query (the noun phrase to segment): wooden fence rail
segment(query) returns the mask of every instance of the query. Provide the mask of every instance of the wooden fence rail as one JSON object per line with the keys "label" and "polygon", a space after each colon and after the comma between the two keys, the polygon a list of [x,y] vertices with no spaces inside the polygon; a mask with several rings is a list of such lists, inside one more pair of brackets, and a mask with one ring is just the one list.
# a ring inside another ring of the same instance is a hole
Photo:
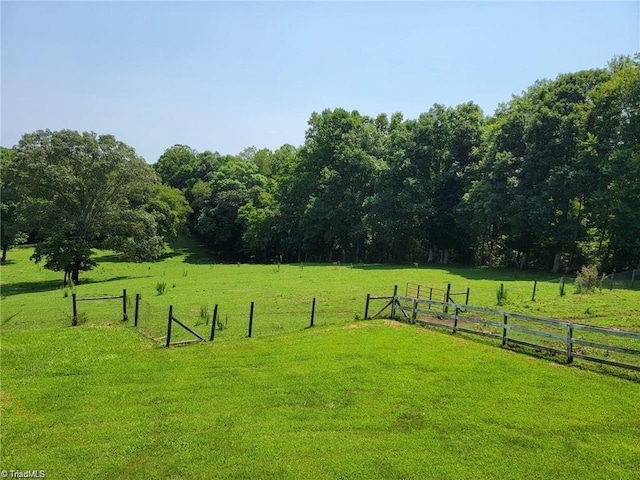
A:
{"label": "wooden fence rail", "polygon": [[[503,345],[511,344],[525,346],[565,355],[569,364],[576,358],[623,368],[640,371],[640,332],[634,332],[537,317],[506,311],[407,296],[393,295],[391,317],[397,320],[450,330],[454,333],[460,332],[500,339]],[[608,358],[610,353],[615,353],[632,356],[638,363],[629,363]],[[603,356],[596,356],[588,352],[587,348],[601,352]],[[596,335],[599,341],[584,338],[586,334]],[[616,345],[614,339],[625,339],[625,343]],[[455,313],[447,313],[449,309]],[[512,323],[519,320],[519,324]],[[604,342],[600,337],[606,338]]]}

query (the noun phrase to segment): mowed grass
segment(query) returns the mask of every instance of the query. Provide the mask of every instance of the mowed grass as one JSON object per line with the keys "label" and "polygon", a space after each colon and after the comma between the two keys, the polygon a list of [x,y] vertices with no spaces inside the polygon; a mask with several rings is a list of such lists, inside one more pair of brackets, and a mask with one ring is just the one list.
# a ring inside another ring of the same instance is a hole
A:
{"label": "mowed grass", "polygon": [[[471,304],[496,306],[495,290],[504,281],[511,294],[506,308],[554,318],[571,318],[588,323],[640,328],[639,292],[616,290],[588,295],[558,295],[557,284],[534,302],[516,293],[547,277],[502,270],[344,265],[223,265],[210,263],[202,250],[191,244],[161,262],[136,264],[121,262],[107,251],[99,254],[99,268],[80,277],[86,282],[76,287],[77,296],[115,295],[125,289],[143,295],[149,327],[163,333],[168,305],[174,305],[175,316],[198,325],[200,308],[218,303],[226,329],[216,331],[216,341],[169,350],[137,333],[128,322],[121,322],[121,300],[78,303],[87,320],[78,327],[70,327],[71,299],[60,285],[60,275],[29,263],[30,248],[11,250],[11,263],[2,267],[1,386],[1,470],[45,470],[48,478],[263,478],[508,479],[526,478],[635,479],[640,477],[640,382],[635,374],[612,375],[577,361],[577,367],[500,348],[497,343],[381,320],[361,321],[366,293],[389,296],[396,284],[401,292],[408,281],[443,289],[449,281],[456,292],[471,287]],[[246,339],[249,302],[255,301],[254,339]],[[307,329],[312,297],[317,298],[316,327]],[[167,283],[166,293],[158,296],[155,287],[160,280]],[[210,328],[205,323],[196,326],[203,334]]]}
{"label": "mowed grass", "polygon": [[[461,293],[470,290],[469,304],[497,308],[496,292],[504,283],[508,302],[500,308],[521,313],[603,326],[613,326],[640,331],[640,290],[604,290],[586,295],[574,294],[572,285],[566,285],[567,295],[559,296],[559,277],[539,272],[501,269],[425,266],[401,266],[346,264],[323,265],[313,264],[216,264],[206,256],[206,251],[187,238],[163,261],[147,263],[127,263],[108,252],[99,252],[96,258],[100,264],[93,271],[81,273],[81,284],[75,287],[78,297],[120,295],[125,288],[129,296],[129,317],[133,318],[133,297],[138,293],[143,298],[141,313],[142,324],[158,335],[166,333],[166,321],[169,305],[173,305],[176,317],[192,326],[202,322],[197,328],[203,336],[209,329],[199,312],[206,311],[209,322],[215,304],[219,304],[219,317],[228,328],[220,333],[219,339],[246,336],[251,301],[255,303],[254,334],[259,335],[298,330],[309,324],[312,299],[316,297],[316,325],[342,323],[363,317],[366,295],[391,295],[395,284],[402,295],[410,283],[433,287],[433,299],[443,299],[447,284],[451,284],[451,292]],[[17,248],[9,252],[10,263],[1,267],[2,311],[1,321],[4,329],[47,328],[71,324],[71,290],[62,288],[62,275],[28,261],[33,249]],[[112,300],[79,303],[79,311],[89,322],[98,323],[116,321],[121,317],[122,303]],[[370,314],[383,307],[384,301],[371,303]],[[167,290],[160,296],[155,287],[162,282]],[[531,300],[534,280],[538,281],[535,301]],[[453,296],[457,302],[464,302],[464,294]],[[640,288],[640,278],[635,285]]]}
{"label": "mowed grass", "polygon": [[277,336],[163,349],[119,326],[85,326],[41,332],[9,332],[2,337],[2,469],[45,469],[48,478],[249,478],[300,479],[337,478],[370,479],[516,478],[635,479],[640,475],[640,383],[560,365],[466,339],[382,320],[324,327]]}

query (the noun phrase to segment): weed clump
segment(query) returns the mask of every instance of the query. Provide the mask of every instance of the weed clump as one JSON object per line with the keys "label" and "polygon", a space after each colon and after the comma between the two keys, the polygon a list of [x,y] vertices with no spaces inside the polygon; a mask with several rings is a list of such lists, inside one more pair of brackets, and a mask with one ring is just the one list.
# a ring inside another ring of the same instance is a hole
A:
{"label": "weed clump", "polygon": [[575,281],[575,290],[577,294],[589,293],[593,292],[597,288],[598,282],[598,269],[594,264],[589,266],[583,266],[577,274],[577,277]]}
{"label": "weed clump", "polygon": [[160,281],[156,283],[156,288],[155,286],[158,295],[162,295],[166,292],[166,288],[167,286],[165,281]]}
{"label": "weed clump", "polygon": [[501,284],[498,288],[496,292],[497,303],[500,307],[506,304],[508,299],[508,291],[504,286],[504,284]]}
{"label": "weed clump", "polygon": [[203,324],[208,325],[209,325],[209,308],[205,305],[204,305],[200,307],[200,312],[199,314],[200,320],[199,324],[205,323]]}

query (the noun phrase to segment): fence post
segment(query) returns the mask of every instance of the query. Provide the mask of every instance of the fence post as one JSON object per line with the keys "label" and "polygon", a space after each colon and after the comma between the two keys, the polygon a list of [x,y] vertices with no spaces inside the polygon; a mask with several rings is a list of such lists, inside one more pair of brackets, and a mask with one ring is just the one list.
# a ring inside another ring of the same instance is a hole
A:
{"label": "fence post", "polygon": [[418,283],[417,289],[416,298],[420,298],[420,289],[421,285],[419,284]]}
{"label": "fence post", "polygon": [[455,310],[453,327],[453,331],[454,335],[457,331],[458,318],[459,310],[459,309],[456,305]]}
{"label": "fence post", "polygon": [[139,311],[140,295],[138,292],[136,295],[135,305],[134,318],[134,327],[138,326],[139,315]]}
{"label": "fence post", "polygon": [[417,313],[418,303],[418,299],[413,299],[412,310],[411,323],[414,324],[416,323]]}
{"label": "fence post", "polygon": [[395,285],[392,299],[391,314],[391,318],[395,318],[396,300],[398,287],[399,286]]}
{"label": "fence post", "polygon": [[470,292],[470,287],[467,287],[465,301],[465,305],[468,305]]}
{"label": "fence post", "polygon": [[[451,286],[450,282],[449,284],[448,282],[444,300],[447,304],[449,301]],[[448,313],[448,305],[445,305],[444,308],[444,313]]]}
{"label": "fence post", "polygon": [[252,300],[250,310],[249,325],[248,334],[248,338],[251,338],[252,336],[253,314],[254,316],[254,303]]}
{"label": "fence post", "polygon": [[368,318],[369,307],[370,299],[370,295],[368,292],[366,299],[364,315],[364,319],[367,320]]}
{"label": "fence post", "polygon": [[536,292],[537,286],[537,280],[534,280],[534,284],[533,289],[531,301],[535,301]]}
{"label": "fence post", "polygon": [[127,306],[127,296],[126,289],[123,289],[123,296],[122,294],[123,302],[123,321],[128,321]]}
{"label": "fence post", "polygon": [[561,278],[561,285],[560,292],[560,296],[564,296],[565,294],[565,278],[563,275]]}
{"label": "fence post", "polygon": [[172,323],[173,313],[172,315],[173,310],[173,306],[171,304],[169,307],[168,319],[167,332],[166,347],[170,346],[171,337]]}
{"label": "fence post", "polygon": [[573,361],[572,343],[573,329],[572,325],[568,324],[570,325],[567,325],[567,363],[572,363]]}
{"label": "fence post", "polygon": [[76,299],[76,293],[72,293],[72,307],[73,315],[72,322],[72,326],[77,326],[78,322],[77,304]]}
{"label": "fence post", "polygon": [[212,319],[212,324],[210,336],[209,342],[214,340],[216,323],[217,323],[218,309],[218,304],[215,304]]}
{"label": "fence post", "polygon": [[[314,326],[315,308],[316,302],[316,298],[314,297],[313,296],[311,314],[310,323],[310,327],[312,327]],[[366,320],[366,317],[365,318]]]}
{"label": "fence post", "polygon": [[503,314],[503,323],[502,342],[502,346],[504,346],[506,345],[507,337],[507,328],[508,316],[505,312],[505,314]]}
{"label": "fence post", "polygon": [[429,300],[430,301],[428,307],[428,309],[431,309],[431,304],[433,292],[433,287],[430,287]]}

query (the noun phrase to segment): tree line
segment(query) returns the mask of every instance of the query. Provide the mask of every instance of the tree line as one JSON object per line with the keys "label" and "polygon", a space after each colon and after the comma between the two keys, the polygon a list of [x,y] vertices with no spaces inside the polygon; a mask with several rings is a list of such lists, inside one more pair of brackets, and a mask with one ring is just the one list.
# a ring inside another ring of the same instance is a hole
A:
{"label": "tree line", "polygon": [[[149,231],[155,240],[141,240],[122,234],[128,227],[96,231],[92,236],[136,258],[147,258],[166,236],[185,226],[223,259],[253,259],[257,261],[429,262],[528,267],[567,272],[592,263],[607,270],[636,268],[640,262],[640,55],[613,57],[607,67],[560,75],[555,80],[541,80],[499,107],[493,116],[486,116],[473,101],[452,108],[437,104],[415,119],[405,119],[401,113],[373,117],[338,108],[311,114],[302,146],[285,145],[275,150],[248,148],[236,156],[207,151],[198,152],[186,145],[170,146],[150,169],[138,161],[123,166],[125,172],[132,165],[146,173],[126,175],[134,184],[149,176],[147,192],[115,203],[129,206],[128,216],[140,236]],[[4,162],[23,179],[40,170],[36,163],[41,145],[27,134]],[[24,215],[24,208],[3,194],[2,246],[14,232],[24,232],[18,220],[5,225],[5,210],[9,219]],[[67,184],[46,185],[46,192],[65,191]],[[47,163],[57,179],[67,168]],[[82,229],[80,225],[59,234],[67,237]],[[26,195],[15,198],[36,198],[33,187]],[[37,231],[41,239],[48,239],[46,229]],[[3,190],[10,188],[3,175]],[[86,175],[96,175],[97,165]],[[76,201],[74,191],[65,194]]]}
{"label": "tree line", "polygon": [[303,146],[286,145],[274,151],[249,148],[236,157],[207,152],[201,153],[180,144],[166,150],[154,167],[165,183],[184,192],[191,207],[190,227],[221,255],[266,259],[363,262],[427,262],[530,266],[559,271],[594,263],[606,269],[636,268],[640,260],[640,57],[615,57],[606,68],[560,75],[554,80],[542,80],[498,108],[489,118],[472,102],[451,108],[436,104],[416,119],[404,119],[401,113],[371,117],[339,108],[311,114]]}

